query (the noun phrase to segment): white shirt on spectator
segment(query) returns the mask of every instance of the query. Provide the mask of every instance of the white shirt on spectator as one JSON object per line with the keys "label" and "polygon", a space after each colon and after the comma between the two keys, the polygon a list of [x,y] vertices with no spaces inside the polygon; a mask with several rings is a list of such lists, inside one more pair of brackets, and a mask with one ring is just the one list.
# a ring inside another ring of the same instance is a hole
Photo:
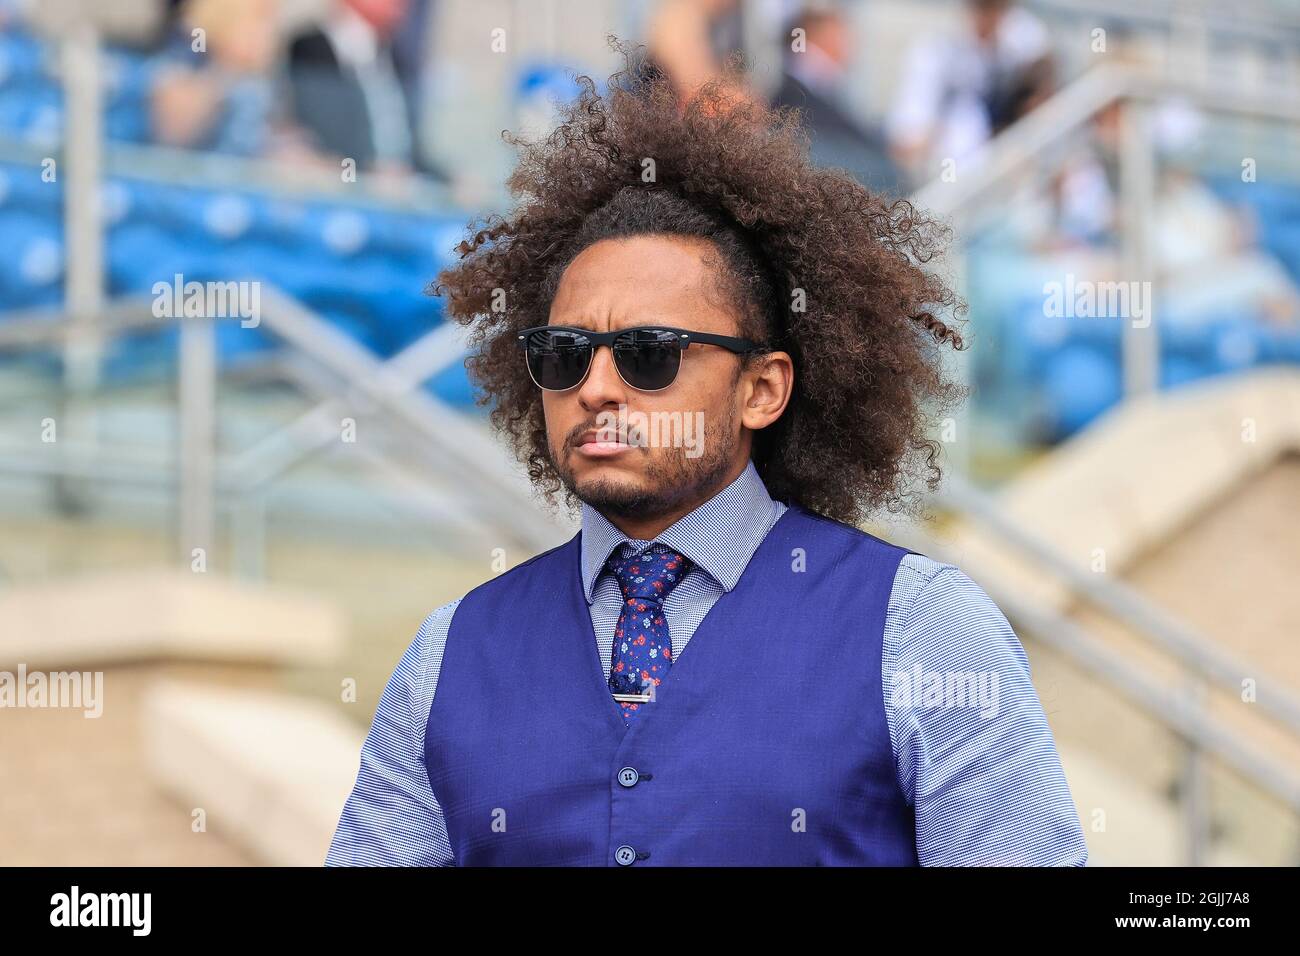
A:
{"label": "white shirt on spectator", "polygon": [[1024,9],[1012,6],[1001,19],[991,45],[981,44],[968,25],[960,34],[941,34],[921,39],[910,48],[904,63],[901,83],[886,127],[891,140],[902,146],[929,141],[928,161],[933,164],[969,158],[990,138],[991,128],[983,97],[992,87],[995,77],[1023,68],[1050,53],[1050,36],[1042,20]]}
{"label": "white shirt on spectator", "polygon": [[404,162],[411,158],[411,142],[405,109],[405,98],[388,50],[382,47],[374,27],[358,14],[345,6],[322,28],[341,64],[355,70],[366,104],[376,155],[381,159]]}

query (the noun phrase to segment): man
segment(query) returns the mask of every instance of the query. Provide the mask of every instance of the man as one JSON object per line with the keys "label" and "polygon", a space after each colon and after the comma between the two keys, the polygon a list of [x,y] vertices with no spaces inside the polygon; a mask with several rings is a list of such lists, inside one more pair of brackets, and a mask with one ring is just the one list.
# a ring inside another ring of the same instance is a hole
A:
{"label": "man", "polygon": [[360,170],[399,171],[412,168],[436,178],[446,178],[442,170],[428,160],[421,142],[417,111],[419,55],[429,9],[428,3],[408,0],[337,0],[323,23],[311,27],[289,42],[287,68],[293,119],[309,134],[315,147],[323,153],[354,160]]}
{"label": "man", "polygon": [[[684,109],[667,81],[630,82],[621,75],[602,99],[589,79],[556,133],[524,148],[511,185],[522,204],[474,232],[437,285],[453,318],[476,327],[472,371],[539,489],[582,504],[581,533],[494,579],[427,617],[384,692],[326,864],[766,865],[1084,864],[1083,834],[1020,643],[995,605],[959,570],[893,546],[852,526],[869,510],[901,501],[909,473],[936,475],[924,410],[954,396],[939,369],[939,346],[962,344],[938,312],[955,305],[954,293],[916,263],[936,252],[940,234],[906,204],[888,206],[844,174],[812,167],[795,121],[708,83]],[[978,676],[993,692],[964,700],[925,692],[935,675]]]}
{"label": "man", "polygon": [[938,175],[943,162],[977,161],[984,143],[1045,100],[1052,93],[1055,70],[1049,31],[1040,19],[1011,0],[966,0],[959,29],[923,37],[909,49],[902,69],[898,92],[887,123],[897,162],[911,170],[919,181],[926,182]]}
{"label": "man", "polygon": [[840,167],[849,171],[864,185],[878,192],[896,194],[902,191],[902,173],[890,157],[888,145],[882,132],[857,121],[841,103],[843,90],[847,87],[853,48],[851,31],[843,13],[836,8],[820,8],[809,5],[787,25],[782,81],[771,99],[773,106],[798,108],[803,113],[803,123],[810,135],[812,159],[819,165]]}

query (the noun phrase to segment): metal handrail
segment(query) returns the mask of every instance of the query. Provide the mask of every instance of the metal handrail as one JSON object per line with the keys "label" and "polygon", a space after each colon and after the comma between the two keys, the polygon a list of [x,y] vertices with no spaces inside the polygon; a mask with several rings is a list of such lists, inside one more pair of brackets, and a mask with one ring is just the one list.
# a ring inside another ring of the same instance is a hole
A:
{"label": "metal handrail", "polygon": [[[1188,685],[1180,692],[1151,678],[1120,653],[1093,638],[1086,629],[1059,610],[1039,604],[994,579],[980,581],[1001,610],[1041,642],[1058,651],[1184,740],[1188,750],[1183,774],[1189,865],[1203,865],[1210,838],[1210,816],[1207,797],[1208,771],[1202,754],[1211,754],[1257,788],[1281,801],[1292,812],[1300,815],[1300,776],[1292,766],[1276,759],[1242,731],[1213,724],[1208,718],[1205,691],[1210,684],[1224,692],[1239,693],[1241,675],[1264,672],[1215,646],[1125,584],[1084,572],[1049,543],[1018,525],[991,497],[949,472],[933,503],[994,532],[999,541],[1063,580],[1072,595],[1108,612],[1172,657],[1191,672]],[[1300,724],[1300,705],[1287,689],[1273,685],[1251,705],[1295,734]],[[951,550],[933,535],[914,528],[906,535],[919,551],[936,557]]]}
{"label": "metal handrail", "polygon": [[[1048,570],[1069,584],[1071,593],[1110,613],[1152,639],[1163,650],[1198,675],[1225,692],[1239,693],[1241,676],[1264,673],[1264,669],[1223,650],[1144,597],[1140,592],[1119,580],[1089,572],[1069,560],[1053,545],[1019,525],[989,496],[961,477],[949,474],[937,500],[989,530],[1032,561],[1036,568]],[[1300,736],[1300,699],[1283,686],[1277,686],[1258,696],[1255,706]]]}
{"label": "metal handrail", "polygon": [[[330,397],[240,454],[231,465],[231,471],[242,476],[246,490],[251,490],[268,482],[308,455],[324,441],[332,439],[336,430],[336,413],[346,405],[365,399],[354,391],[348,395]],[[453,323],[444,323],[383,363],[383,367],[393,387],[409,392],[464,357],[464,329]]]}
{"label": "metal handrail", "polygon": [[459,476],[472,500],[477,499],[499,527],[509,527],[532,546],[547,547],[556,544],[557,527],[539,514],[533,504],[532,491],[522,476],[503,469],[501,451],[489,436],[427,392],[417,391],[407,363],[401,359],[384,362],[359,343],[291,297],[264,282],[261,296],[266,307],[262,319],[279,337],[344,379],[352,389],[393,415],[395,420],[438,450],[452,474]]}
{"label": "metal handrail", "polygon": [[1038,16],[1051,18],[1082,17],[1091,23],[1109,26],[1115,22],[1137,25],[1177,27],[1179,16],[1194,16],[1210,30],[1219,35],[1233,35],[1242,39],[1278,42],[1279,31],[1300,32],[1300,18],[1296,17],[1295,11],[1257,2],[1237,2],[1229,5],[1210,0],[1198,4],[1191,10],[1183,0],[1149,0],[1142,4],[1134,4],[1125,0],[1034,0],[1033,7]]}
{"label": "metal handrail", "polygon": [[[385,362],[292,297],[262,281],[260,322],[282,342],[344,382],[339,396],[332,402],[323,402],[227,462],[214,463],[182,480],[182,495],[187,488],[228,487],[240,494],[252,494],[322,445],[323,428],[336,437],[337,421],[327,422],[325,416],[342,405],[361,403],[365,410],[384,410],[387,420],[430,449],[481,521],[504,530],[528,548],[541,549],[555,545],[560,529],[537,512],[527,482],[503,468],[499,449],[483,431],[435,397],[418,388],[425,380],[460,357],[447,347],[460,336],[440,326]],[[194,362],[181,376],[192,385],[215,376],[214,353],[188,344],[212,337],[214,321],[239,321],[235,319],[166,318],[153,315],[147,299],[135,297],[105,303],[106,324],[92,327],[101,343],[125,332],[176,321],[182,330],[180,363]],[[63,344],[89,330],[51,310],[0,325],[0,351]],[[211,390],[200,386],[191,402],[182,388],[182,417],[207,419]],[[208,522],[196,513],[182,539],[188,542],[208,536]],[[197,507],[183,507],[182,512],[209,512],[202,496]],[[134,462],[126,460],[115,474],[130,475]],[[22,470],[51,466],[28,462]],[[185,426],[182,433],[211,431]],[[60,473],[85,473],[65,466]]]}
{"label": "metal handrail", "polygon": [[1300,125],[1300,95],[1260,98],[1257,91],[1235,89],[1131,66],[1104,63],[1090,69],[989,142],[977,162],[951,182],[938,176],[912,194],[913,203],[938,215],[960,218],[973,209],[995,201],[999,187],[1017,183],[1017,177],[1049,148],[1113,102],[1126,99],[1154,102],[1180,97],[1205,110]]}
{"label": "metal handrail", "polygon": [[[988,202],[1002,184],[1012,182],[1040,153],[1114,101],[1127,98],[1151,101],[1178,95],[1206,108],[1300,124],[1300,97],[1261,99],[1249,94],[1188,79],[1107,64],[1088,72],[992,141],[981,163],[954,182],[935,180],[913,195],[913,202],[936,213],[958,218]],[[1252,672],[1125,586],[1081,571],[1057,550],[1017,526],[969,482],[949,472],[942,497],[1040,565],[1046,565],[1068,581],[1073,593],[1089,599],[1154,638],[1161,647],[1199,674],[1218,683]],[[1282,691],[1261,708],[1300,734],[1300,703]]]}
{"label": "metal handrail", "polygon": [[[1189,862],[1202,863],[1210,838],[1205,753],[1213,755],[1264,791],[1281,799],[1293,812],[1300,812],[1300,780],[1240,732],[1213,726],[1206,717],[1206,685],[1238,691],[1241,675],[1262,672],[1243,665],[1127,586],[1083,572],[1055,547],[1024,530],[970,483],[950,472],[936,501],[993,532],[999,542],[1063,579],[1071,595],[1106,611],[1179,662],[1191,673],[1191,685],[1180,695],[1158,685],[1120,655],[1088,637],[1086,631],[1063,614],[1037,605],[995,583],[989,589],[1008,615],[1025,624],[1042,642],[1058,649],[1183,738],[1188,748],[1184,777]],[[1125,104],[1119,148],[1125,216],[1122,225],[1123,254],[1133,275],[1150,275],[1154,153],[1149,133],[1149,103],[1177,95],[1202,109],[1300,124],[1300,97],[1269,97],[1131,68],[1104,64],[1086,73],[989,143],[983,155],[954,181],[935,180],[913,194],[914,204],[953,222],[963,222],[999,199],[1006,186],[1018,186],[1024,172],[1056,144],[1113,102]],[[1144,329],[1124,328],[1125,380],[1128,394],[1154,389],[1158,322]],[[1300,734],[1300,703],[1286,690],[1274,687],[1256,700],[1260,710],[1294,734]]]}
{"label": "metal handrail", "polygon": [[[1300,815],[1300,776],[1291,765],[1277,759],[1239,731],[1214,724],[1207,716],[1205,702],[1200,693],[1181,693],[1148,677],[1118,652],[1095,640],[1085,629],[1062,612],[1037,606],[1012,589],[990,580],[982,583],[998,607],[1044,644],[1064,655],[1155,720],[1180,736],[1189,746],[1189,766],[1185,775],[1189,793],[1199,792],[1204,785],[1205,769],[1199,753],[1209,753],[1259,789],[1281,801],[1291,811]],[[1191,801],[1188,814],[1189,864],[1201,866],[1209,839],[1209,813],[1203,801]],[[933,556],[948,552],[937,538],[915,531],[909,536],[918,550]]]}
{"label": "metal handrail", "polygon": [[[1300,813],[1300,775],[1294,767],[1272,757],[1267,750],[1239,734],[1206,720],[1202,701],[1192,701],[1147,676],[1116,651],[1093,640],[1086,629],[1062,612],[1044,609],[1008,588],[991,581],[981,583],[1008,616],[1022,622],[1044,643],[1067,654],[1154,718],[1202,748],[1213,753],[1252,782]],[[946,553],[943,544],[937,538],[917,535],[916,539],[931,553]]]}

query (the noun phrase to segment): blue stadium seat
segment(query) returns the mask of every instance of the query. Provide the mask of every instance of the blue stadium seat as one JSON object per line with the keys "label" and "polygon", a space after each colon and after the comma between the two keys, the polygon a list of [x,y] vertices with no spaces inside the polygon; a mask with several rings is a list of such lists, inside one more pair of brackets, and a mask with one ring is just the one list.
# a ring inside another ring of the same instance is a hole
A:
{"label": "blue stadium seat", "polygon": [[1120,400],[1122,390],[1120,370],[1114,357],[1089,346],[1070,344],[1049,359],[1044,372],[1043,395],[1053,438],[1062,438],[1079,430]]}

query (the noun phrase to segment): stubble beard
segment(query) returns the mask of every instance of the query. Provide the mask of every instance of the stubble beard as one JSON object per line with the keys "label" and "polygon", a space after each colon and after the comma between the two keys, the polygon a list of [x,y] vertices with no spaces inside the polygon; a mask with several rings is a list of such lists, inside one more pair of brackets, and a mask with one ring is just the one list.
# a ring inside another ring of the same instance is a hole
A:
{"label": "stubble beard", "polygon": [[585,503],[605,515],[643,520],[672,512],[691,499],[703,501],[720,489],[719,485],[729,472],[740,438],[738,434],[732,437],[735,411],[733,407],[728,413],[727,421],[714,428],[706,428],[701,453],[697,458],[688,458],[682,449],[671,449],[675,454],[649,456],[642,482],[635,486],[621,480],[600,478],[588,479],[579,489],[567,457],[557,461],[552,453],[554,467],[569,495]]}

